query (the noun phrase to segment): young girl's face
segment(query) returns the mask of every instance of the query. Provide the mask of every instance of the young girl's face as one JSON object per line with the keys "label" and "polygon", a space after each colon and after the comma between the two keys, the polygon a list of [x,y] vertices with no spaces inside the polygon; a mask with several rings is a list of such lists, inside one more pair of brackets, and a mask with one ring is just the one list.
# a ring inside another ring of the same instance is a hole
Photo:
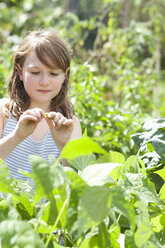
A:
{"label": "young girl's face", "polygon": [[19,74],[20,74],[20,79],[23,81],[24,87],[26,91],[30,98],[30,107],[37,107],[35,106],[41,107],[44,109],[49,110],[50,103],[53,98],[59,94],[57,93],[59,93],[65,78],[65,74],[62,69],[56,68],[52,69],[48,67],[41,63],[41,62],[38,58],[35,52],[31,52],[27,57],[24,64],[22,69]]}

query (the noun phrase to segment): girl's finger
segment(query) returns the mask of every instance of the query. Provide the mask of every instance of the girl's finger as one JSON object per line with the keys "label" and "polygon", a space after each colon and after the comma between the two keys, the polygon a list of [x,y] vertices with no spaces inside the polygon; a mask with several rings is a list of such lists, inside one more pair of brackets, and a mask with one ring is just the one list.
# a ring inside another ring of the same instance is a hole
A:
{"label": "girl's finger", "polygon": [[22,116],[20,119],[20,121],[32,121],[37,122],[38,120],[39,119],[35,116],[31,115],[27,115],[29,114]]}
{"label": "girl's finger", "polygon": [[54,117],[54,122],[56,123],[61,119],[63,118],[63,115],[60,113],[58,111]]}
{"label": "girl's finger", "polygon": [[68,119],[62,124],[69,127],[73,126],[73,120],[72,119]]}
{"label": "girl's finger", "polygon": [[48,125],[50,129],[54,128],[55,126],[54,122],[49,118],[45,118]]}
{"label": "girl's finger", "polygon": [[65,117],[61,117],[60,120],[59,118],[57,122],[55,122],[57,130],[59,128],[60,128],[67,119]]}
{"label": "girl's finger", "polygon": [[26,114],[31,115],[37,117],[38,121],[39,120],[42,118],[43,118],[44,113],[42,109],[36,108],[32,109],[31,109],[27,111],[25,111],[23,115],[28,115]]}

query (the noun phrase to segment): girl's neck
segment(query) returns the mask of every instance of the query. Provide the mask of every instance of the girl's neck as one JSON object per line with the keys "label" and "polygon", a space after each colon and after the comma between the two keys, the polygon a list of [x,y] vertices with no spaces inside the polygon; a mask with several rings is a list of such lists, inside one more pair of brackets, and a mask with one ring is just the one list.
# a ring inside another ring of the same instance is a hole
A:
{"label": "girl's neck", "polygon": [[50,105],[49,104],[45,105],[47,104],[43,104],[31,103],[29,107],[29,109],[38,108],[40,108],[46,112],[49,112],[50,110]]}

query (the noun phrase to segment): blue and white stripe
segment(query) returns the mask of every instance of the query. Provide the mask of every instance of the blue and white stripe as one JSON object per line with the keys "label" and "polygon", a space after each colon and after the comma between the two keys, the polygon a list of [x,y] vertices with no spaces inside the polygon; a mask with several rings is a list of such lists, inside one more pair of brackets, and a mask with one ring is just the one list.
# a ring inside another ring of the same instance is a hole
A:
{"label": "blue and white stripe", "polygon": [[[19,144],[8,156],[5,160],[5,162],[8,166],[10,171],[11,171],[12,176],[18,180],[27,180],[26,176],[18,172],[21,171],[27,172],[31,174],[32,173],[32,169],[31,165],[29,161],[29,156],[32,155],[38,155],[45,159],[45,160],[49,161],[49,157],[51,153],[56,159],[59,155],[59,151],[53,140],[51,136],[50,131],[49,131],[44,139],[40,141],[36,141],[30,138],[32,137],[28,137]],[[17,120],[12,118],[8,118],[10,119],[6,119],[6,123],[2,134],[2,137],[4,137],[11,133],[15,128],[17,124]]]}

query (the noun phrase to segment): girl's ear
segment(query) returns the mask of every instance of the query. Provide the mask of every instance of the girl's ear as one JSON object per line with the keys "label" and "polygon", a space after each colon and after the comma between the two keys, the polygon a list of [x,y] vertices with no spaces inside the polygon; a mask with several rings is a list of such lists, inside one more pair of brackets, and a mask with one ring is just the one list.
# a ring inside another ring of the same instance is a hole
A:
{"label": "girl's ear", "polygon": [[22,71],[22,69],[20,65],[18,63],[17,66],[17,70],[19,77],[21,81],[23,80]]}

